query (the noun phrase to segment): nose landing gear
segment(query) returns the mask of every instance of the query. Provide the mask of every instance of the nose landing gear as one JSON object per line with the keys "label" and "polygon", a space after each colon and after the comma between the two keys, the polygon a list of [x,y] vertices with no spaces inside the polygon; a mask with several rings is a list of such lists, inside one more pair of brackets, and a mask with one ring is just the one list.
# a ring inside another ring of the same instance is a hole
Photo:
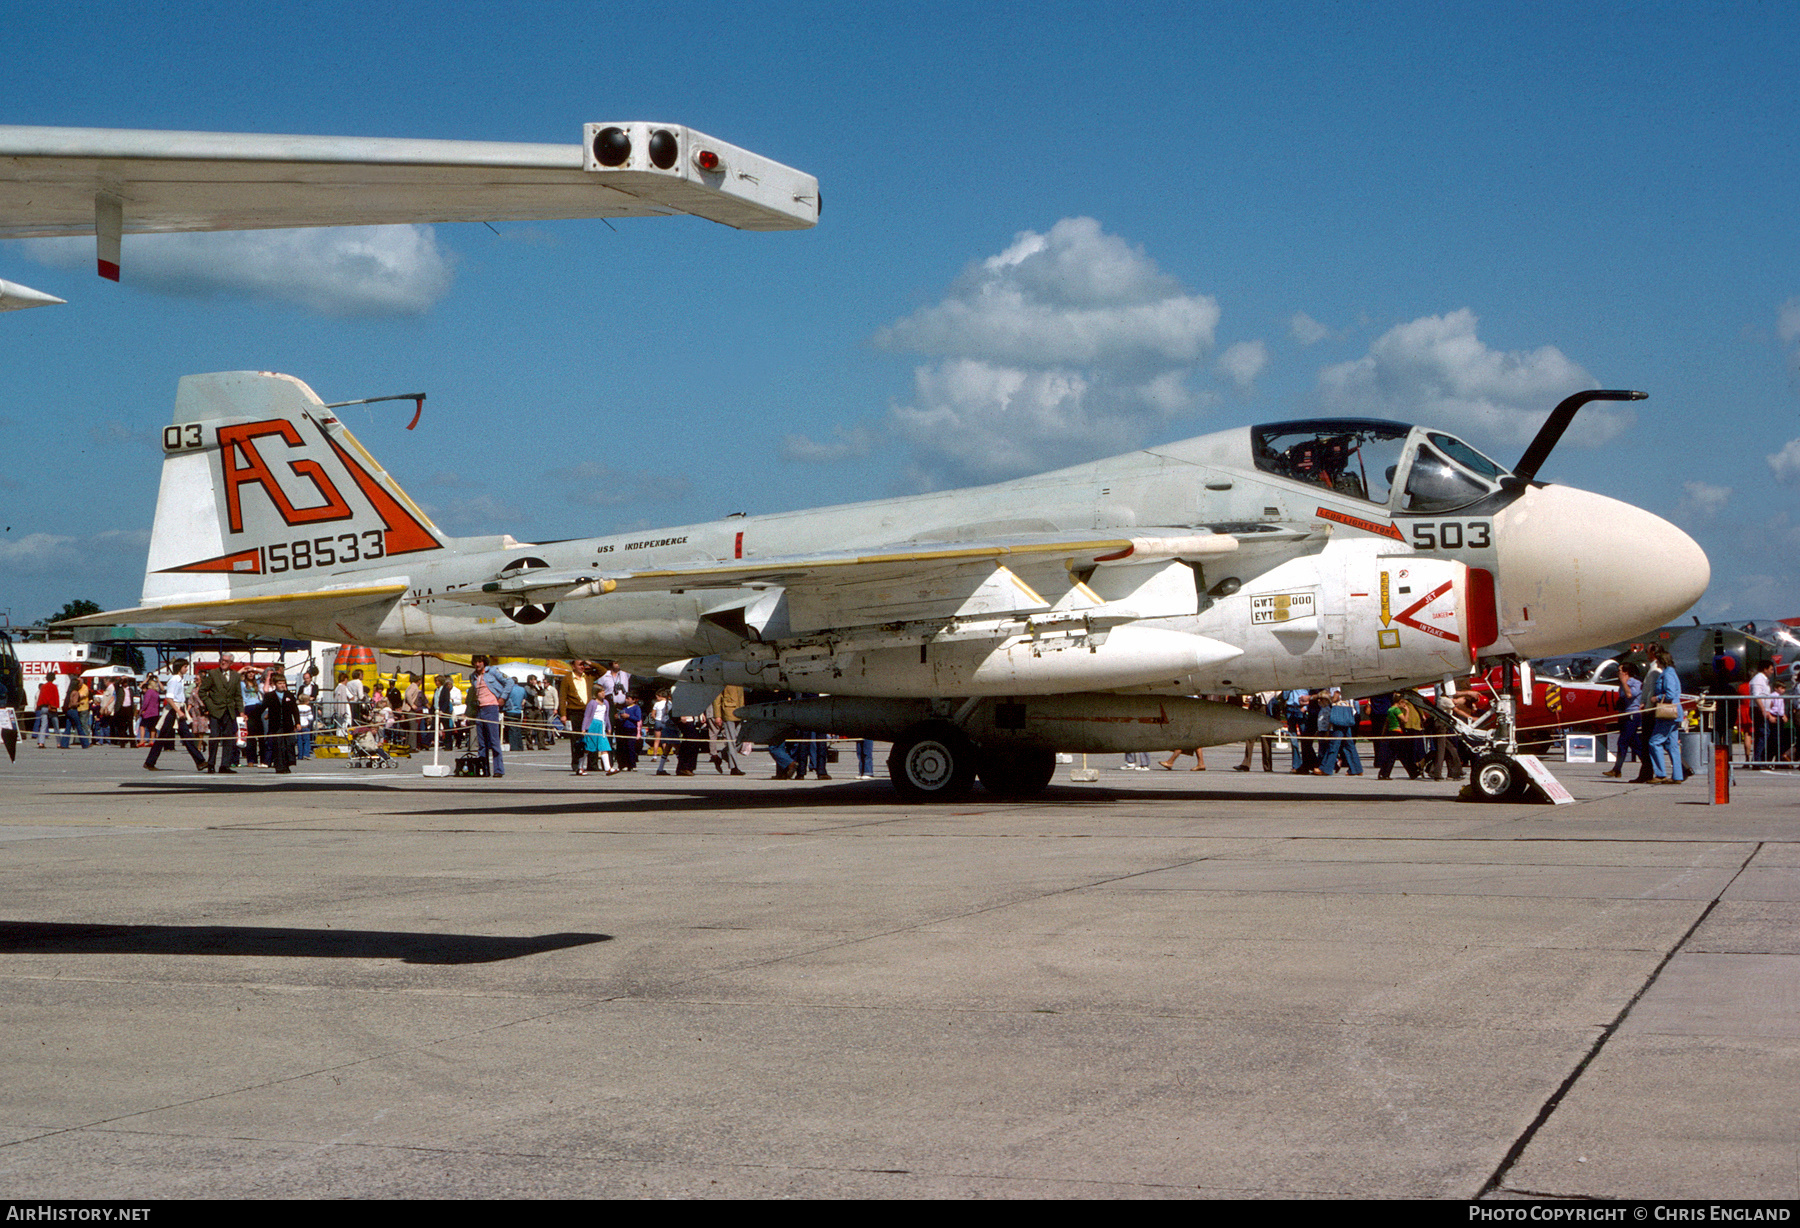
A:
{"label": "nose landing gear", "polygon": [[1525,800],[1529,792],[1530,781],[1522,766],[1506,754],[1491,750],[1479,756],[1471,766],[1471,786],[1477,800],[1515,802]]}
{"label": "nose landing gear", "polygon": [[1470,766],[1470,782],[1461,799],[1488,802],[1523,802],[1537,799],[1563,805],[1574,799],[1529,753],[1521,760],[1515,717],[1515,687],[1531,685],[1528,677],[1521,681],[1516,663],[1509,661],[1503,675],[1505,688],[1494,703],[1494,725],[1490,731],[1452,716],[1450,722],[1471,746],[1480,748]]}

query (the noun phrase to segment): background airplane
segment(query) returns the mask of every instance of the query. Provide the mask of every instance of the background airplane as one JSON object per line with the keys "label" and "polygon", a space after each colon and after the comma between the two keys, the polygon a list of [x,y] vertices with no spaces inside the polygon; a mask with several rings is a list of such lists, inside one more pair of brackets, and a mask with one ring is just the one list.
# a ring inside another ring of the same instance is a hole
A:
{"label": "background airplane", "polygon": [[560,542],[446,537],[304,383],[285,374],[232,372],[184,377],[162,442],[165,460],[140,607],[71,621],[75,625],[188,620],[292,637],[371,643],[413,651],[483,651],[513,656],[614,657],[700,686],[742,685],[830,695],[747,710],[755,736],[812,727],[894,741],[889,775],[909,798],[957,798],[979,779],[999,794],[1029,796],[1051,778],[1055,751],[1147,750],[1235,741],[1271,727],[1263,714],[1190,696],[1340,684],[1361,695],[1465,673],[1477,662],[1565,653],[1663,622],[1703,593],[1711,571],[1700,548],[1672,524],[1616,500],[1534,479],[1581,404],[1642,394],[1591,390],[1565,399],[1511,472],[1445,431],[1376,420],[1312,420],[1243,427],[986,487]]}
{"label": "background airplane", "polygon": [[1763,665],[1774,665],[1779,678],[1790,679],[1793,668],[1800,660],[1800,635],[1795,634],[1798,620],[1754,620],[1731,623],[1701,623],[1696,619],[1691,625],[1671,625],[1569,657],[1542,662],[1539,666],[1554,676],[1616,686],[1618,662],[1628,661],[1643,667],[1653,646],[1668,650],[1685,689],[1689,694],[1737,694]]}

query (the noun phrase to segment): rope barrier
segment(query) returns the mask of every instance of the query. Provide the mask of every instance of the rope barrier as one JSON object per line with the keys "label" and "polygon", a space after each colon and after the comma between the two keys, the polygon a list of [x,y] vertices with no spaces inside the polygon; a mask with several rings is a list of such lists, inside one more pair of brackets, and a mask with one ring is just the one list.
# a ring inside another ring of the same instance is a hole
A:
{"label": "rope barrier", "polygon": [[[282,733],[238,734],[199,729],[195,715],[186,715],[192,737],[234,737],[241,742],[301,736],[330,737],[350,731],[413,734],[428,740],[435,725],[432,712],[409,712],[391,724],[369,721],[338,721],[316,716],[313,726]],[[1420,740],[1433,741],[1466,737],[1461,731],[1421,731],[1393,733],[1348,733],[1300,731],[1278,729],[1254,736],[1258,739],[1336,740],[1346,736],[1366,742]],[[1549,734],[1592,726],[1614,727],[1625,717],[1655,718],[1651,710],[1642,709],[1632,712],[1616,712],[1588,718],[1560,720],[1552,724],[1515,726],[1520,736],[1540,732]],[[1764,696],[1683,696],[1683,722],[1689,721],[1701,710],[1700,704],[1749,704],[1775,699],[1800,702],[1799,692]],[[532,720],[509,720],[502,714],[498,724],[568,738],[589,736],[586,731]],[[607,737],[635,738],[647,746],[654,740],[676,744],[691,742],[709,744],[718,739],[710,736],[658,735],[642,728],[637,734],[620,734],[607,729]],[[808,738],[782,738],[782,744],[834,744],[858,742],[856,737],[823,735]],[[464,732],[481,718],[466,715],[440,727],[445,733]],[[92,738],[108,737],[99,730],[118,716],[102,719],[103,714],[90,710]],[[145,728],[145,719],[134,714],[130,717],[133,731]],[[48,709],[66,724],[69,709]],[[1733,713],[1731,727],[1742,725],[1744,712]],[[19,715],[20,730],[29,729],[30,719]],[[1234,739],[1216,745],[1234,745],[1249,739]],[[1767,717],[1772,721],[1788,721],[1793,716]],[[1485,720],[1494,715],[1491,709],[1478,719]],[[61,735],[63,729],[45,731]],[[162,715],[152,718],[160,724]]]}

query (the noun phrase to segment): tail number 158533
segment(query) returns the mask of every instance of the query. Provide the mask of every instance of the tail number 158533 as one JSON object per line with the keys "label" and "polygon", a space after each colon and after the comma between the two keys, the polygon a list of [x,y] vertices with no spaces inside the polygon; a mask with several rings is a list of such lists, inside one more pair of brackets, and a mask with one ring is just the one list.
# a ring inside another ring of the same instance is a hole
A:
{"label": "tail number 158533", "polygon": [[268,547],[268,571],[272,573],[332,566],[382,558],[384,553],[383,533],[379,530],[371,530],[360,534],[352,533],[273,544]]}

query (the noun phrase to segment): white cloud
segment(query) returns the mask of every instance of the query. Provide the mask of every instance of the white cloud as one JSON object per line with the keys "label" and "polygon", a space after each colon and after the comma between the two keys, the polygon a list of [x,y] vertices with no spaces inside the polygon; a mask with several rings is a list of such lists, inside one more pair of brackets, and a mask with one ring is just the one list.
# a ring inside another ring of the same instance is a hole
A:
{"label": "white cloud", "polygon": [[1696,611],[1709,621],[1721,621],[1740,617],[1759,618],[1779,617],[1792,610],[1794,587],[1792,578],[1761,573],[1738,575],[1724,574],[1716,577]]}
{"label": "white cloud", "polygon": [[1711,516],[1720,511],[1729,500],[1734,488],[1726,486],[1720,486],[1700,481],[1687,481],[1682,484],[1687,496],[1682,500],[1685,507],[1705,516]]}
{"label": "white cloud", "polygon": [[0,571],[21,574],[87,574],[98,562],[108,567],[122,559],[136,562],[140,568],[149,543],[148,530],[109,530],[96,534],[79,537],[37,532],[25,534],[15,539],[0,537]]}
{"label": "white cloud", "polygon": [[1800,339],[1800,297],[1792,297],[1786,301],[1778,311],[1778,334],[1784,343],[1791,344]]}
{"label": "white cloud", "polygon": [[1787,359],[1790,370],[1796,378],[1800,377],[1800,336],[1800,297],[1791,297],[1777,311],[1777,333],[1782,343],[1788,347]]}
{"label": "white cloud", "polygon": [[76,538],[39,532],[27,534],[15,540],[0,539],[0,566],[12,571],[29,574],[47,572],[75,562]]}
{"label": "white cloud", "polygon": [[1019,366],[1185,364],[1196,362],[1211,346],[1220,311],[1212,297],[1187,295],[1140,250],[1104,232],[1093,218],[1067,218],[1056,223],[1046,235],[1023,231],[1009,249],[966,270],[941,301],[877,332],[873,340],[878,347],[946,358],[970,358]]}
{"label": "white cloud", "polygon": [[[435,523],[453,534],[472,535],[511,533],[518,537],[526,518],[526,510],[511,500],[497,498],[485,493],[468,493],[445,503],[421,500],[420,506]],[[455,487],[452,483],[435,481],[431,484]]]}
{"label": "white cloud", "polygon": [[1767,455],[1765,459],[1777,480],[1788,484],[1800,483],[1800,437],[1788,441],[1778,452]]}
{"label": "white cloud", "polygon": [[[155,292],[197,298],[225,294],[293,304],[329,316],[413,315],[426,311],[448,292],[453,276],[450,258],[438,248],[432,227],[418,224],[339,228],[126,235],[120,264],[125,282]],[[83,237],[19,241],[20,248],[28,258],[57,267],[85,267],[94,260],[94,241]]]}
{"label": "white cloud", "polygon": [[[911,402],[894,406],[879,427],[838,428],[832,441],[789,436],[782,449],[790,459],[828,463],[873,452],[884,434],[911,446],[911,484],[923,487],[998,479],[1130,450],[1166,421],[1202,403],[1185,381],[1212,347],[1220,311],[1209,296],[1190,294],[1141,250],[1106,232],[1091,218],[1067,218],[1043,233],[1021,232],[1004,251],[970,266],[948,288],[942,299],[877,332],[871,341],[880,348],[915,353],[932,360],[915,368]],[[1248,356],[1240,356],[1237,370],[1248,370]]]}
{"label": "white cloud", "polygon": [[590,461],[583,461],[571,466],[550,470],[546,475],[566,485],[566,501],[577,506],[596,508],[633,504],[675,501],[685,497],[691,491],[691,481],[684,476],[654,471],[623,471]]}
{"label": "white cloud", "polygon": [[783,439],[782,454],[785,459],[808,463],[832,463],[867,455],[876,444],[876,432],[866,425],[849,428],[839,425],[833,428],[834,439],[826,442],[814,441],[804,435],[788,434]]}
{"label": "white cloud", "polygon": [[135,444],[140,448],[154,448],[159,455],[161,451],[160,431],[134,428],[116,419],[111,419],[88,428],[89,439],[98,447],[115,447]]}
{"label": "white cloud", "polygon": [[1296,312],[1291,319],[1289,327],[1290,335],[1303,346],[1310,346],[1331,336],[1330,330],[1303,312]]}
{"label": "white cloud", "polygon": [[[1594,377],[1551,345],[1532,350],[1492,351],[1476,336],[1477,316],[1467,308],[1444,315],[1424,317],[1392,328],[1375,341],[1364,358],[1324,368],[1320,374],[1320,397],[1330,412],[1381,416],[1451,428],[1500,444],[1521,446],[1529,442],[1552,408],[1569,393],[1597,386]],[[1566,439],[1577,446],[1597,446],[1619,435],[1636,420],[1633,411],[1604,404],[1584,406]]]}
{"label": "white cloud", "polygon": [[1217,367],[1241,390],[1248,390],[1267,364],[1269,355],[1267,346],[1260,340],[1236,343],[1224,350],[1218,360]]}
{"label": "white cloud", "polygon": [[934,471],[983,477],[1013,474],[1054,466],[1046,452],[1098,448],[1101,455],[1117,451],[1104,416],[1088,412],[1088,382],[1078,373],[1062,369],[1031,371],[967,359],[916,368],[914,404],[894,407],[888,420],[895,433],[913,447],[920,485],[931,485]]}

